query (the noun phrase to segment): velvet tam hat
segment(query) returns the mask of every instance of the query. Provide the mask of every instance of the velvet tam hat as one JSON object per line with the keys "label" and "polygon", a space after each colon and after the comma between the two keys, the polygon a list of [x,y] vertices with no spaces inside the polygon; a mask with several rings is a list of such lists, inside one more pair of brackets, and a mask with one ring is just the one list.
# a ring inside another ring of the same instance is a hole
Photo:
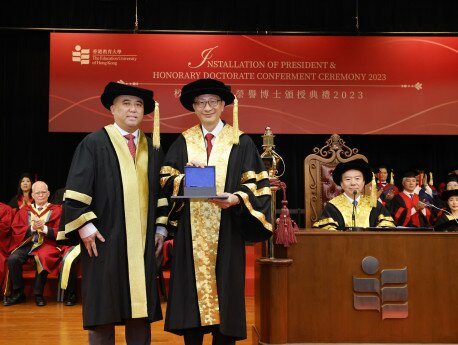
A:
{"label": "velvet tam hat", "polygon": [[189,111],[194,111],[193,104],[195,98],[201,95],[206,94],[211,94],[219,96],[225,103],[226,106],[232,104],[235,98],[231,91],[230,86],[226,85],[222,82],[218,80],[212,79],[200,79],[187,84],[182,88],[180,99],[181,104]]}
{"label": "velvet tam hat", "polygon": [[441,199],[445,201],[448,201],[449,198],[453,196],[458,196],[458,189],[453,189],[455,190],[449,190],[443,191],[441,195]]}
{"label": "velvet tam hat", "polygon": [[458,175],[456,174],[451,174],[447,176],[445,183],[448,184],[450,182],[458,182]]}
{"label": "velvet tam hat", "polygon": [[336,184],[340,185],[342,178],[343,173],[349,170],[357,170],[362,172],[364,179],[366,185],[372,181],[372,171],[369,165],[362,159],[356,159],[351,161],[337,164],[332,174],[333,179]]}
{"label": "velvet tam hat", "polygon": [[155,107],[155,103],[153,97],[154,94],[152,90],[136,87],[120,83],[114,82],[109,82],[105,87],[103,94],[101,96],[101,102],[105,108],[109,110],[115,98],[122,95],[129,95],[138,97],[142,99],[144,103],[144,114],[148,114],[152,112]]}

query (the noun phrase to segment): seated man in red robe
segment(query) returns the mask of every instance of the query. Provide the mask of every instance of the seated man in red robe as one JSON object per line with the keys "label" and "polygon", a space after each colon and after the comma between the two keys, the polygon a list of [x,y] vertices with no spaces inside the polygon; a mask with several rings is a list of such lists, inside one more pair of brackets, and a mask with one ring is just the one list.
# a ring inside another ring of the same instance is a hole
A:
{"label": "seated man in red robe", "polygon": [[55,241],[58,229],[61,212],[61,206],[48,203],[49,193],[47,184],[41,181],[36,181],[32,187],[32,195],[35,202],[31,205],[26,205],[18,211],[12,223],[11,254],[8,259],[8,268],[9,272],[7,284],[5,292],[6,297],[3,302],[4,306],[9,306],[23,302],[26,299],[23,291],[24,285],[22,274],[22,267],[29,257],[33,255],[37,270],[34,291],[37,306],[43,306],[47,304],[43,296],[43,290],[49,273],[57,274],[61,260],[67,249],[65,246],[61,246]]}
{"label": "seated man in red robe", "polygon": [[14,214],[14,210],[8,205],[0,203],[0,287],[4,290],[4,285],[7,269],[7,258],[9,254],[10,241],[11,231],[11,225],[13,218]]}
{"label": "seated man in red robe", "polygon": [[430,226],[431,211],[425,207],[425,204],[420,200],[419,195],[415,192],[417,189],[417,173],[410,171],[404,174],[402,181],[403,191],[397,195],[388,203],[388,207],[394,219],[397,226],[402,227],[426,227]]}

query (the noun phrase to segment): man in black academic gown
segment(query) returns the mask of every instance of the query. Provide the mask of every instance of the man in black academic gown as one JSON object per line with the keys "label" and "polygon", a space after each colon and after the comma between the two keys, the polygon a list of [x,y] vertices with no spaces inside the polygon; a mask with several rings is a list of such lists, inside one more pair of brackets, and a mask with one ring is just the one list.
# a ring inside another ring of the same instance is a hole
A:
{"label": "man in black academic gown", "polygon": [[[342,187],[343,193],[329,201],[325,206],[319,220],[312,225],[314,227],[331,230],[343,230],[349,227],[395,227],[393,220],[388,210],[378,201],[376,192],[373,196],[368,196],[363,194],[365,185],[373,180],[373,175],[372,171],[367,163],[361,159],[358,159],[347,162],[337,164],[332,174],[334,182]],[[373,186],[375,193],[376,189],[375,182]]]}
{"label": "man in black academic gown", "polygon": [[[272,223],[270,217],[271,194],[267,172],[256,148],[249,136],[238,131],[238,119],[234,116],[234,128],[220,119],[225,106],[237,102],[228,85],[214,79],[201,79],[185,85],[182,89],[180,100],[183,106],[197,115],[200,123],[182,133],[169,149],[161,169],[161,183],[165,198],[159,200],[161,207],[169,210],[170,217],[159,217],[156,223],[165,225],[172,220],[178,220],[178,228],[175,234],[169,295],[165,325],[165,330],[184,336],[185,344],[201,344],[204,333],[213,333],[213,344],[234,344],[236,340],[246,338],[246,326],[244,293],[245,271],[245,241],[264,241],[272,235]],[[203,200],[193,199],[182,202],[169,199],[173,195],[182,195],[185,166],[203,167],[215,165],[217,194],[228,198]],[[234,104],[233,115],[237,115],[238,105]]]}
{"label": "man in black academic gown", "polygon": [[144,115],[154,111],[153,91],[112,82],[106,86],[100,102],[114,115],[114,124],[109,125],[89,135],[79,144],[74,155],[67,181],[59,239],[81,244],[83,327],[89,330],[89,344],[114,344],[114,325],[126,324],[126,340],[128,344],[151,344],[150,323],[162,318],[156,283],[155,247],[162,249],[163,236],[155,233],[157,196],[159,189],[159,171],[163,156],[158,140],[158,133],[154,133],[152,142],[139,128]]}

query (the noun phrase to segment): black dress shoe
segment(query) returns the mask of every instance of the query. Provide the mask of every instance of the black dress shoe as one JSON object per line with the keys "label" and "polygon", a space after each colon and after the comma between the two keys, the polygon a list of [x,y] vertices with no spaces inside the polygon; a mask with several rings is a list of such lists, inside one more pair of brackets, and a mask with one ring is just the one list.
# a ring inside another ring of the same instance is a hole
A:
{"label": "black dress shoe", "polygon": [[64,299],[64,305],[67,306],[74,306],[76,303],[76,294],[72,293],[69,293]]}
{"label": "black dress shoe", "polygon": [[45,306],[47,303],[43,296],[41,295],[36,295],[35,297],[36,305],[42,307],[40,306]]}
{"label": "black dress shoe", "polygon": [[3,304],[5,306],[10,306],[12,305],[21,303],[25,301],[27,299],[22,291],[20,292],[14,293],[12,296],[8,297],[4,297]]}

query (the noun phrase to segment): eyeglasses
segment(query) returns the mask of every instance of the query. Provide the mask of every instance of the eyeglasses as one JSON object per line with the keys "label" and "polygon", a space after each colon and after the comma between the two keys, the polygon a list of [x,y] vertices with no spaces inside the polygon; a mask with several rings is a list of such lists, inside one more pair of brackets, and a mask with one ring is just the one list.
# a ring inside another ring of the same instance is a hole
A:
{"label": "eyeglasses", "polygon": [[197,109],[203,109],[205,108],[207,104],[212,108],[216,108],[221,100],[222,99],[217,100],[213,99],[206,101],[195,101],[194,104],[195,104]]}

